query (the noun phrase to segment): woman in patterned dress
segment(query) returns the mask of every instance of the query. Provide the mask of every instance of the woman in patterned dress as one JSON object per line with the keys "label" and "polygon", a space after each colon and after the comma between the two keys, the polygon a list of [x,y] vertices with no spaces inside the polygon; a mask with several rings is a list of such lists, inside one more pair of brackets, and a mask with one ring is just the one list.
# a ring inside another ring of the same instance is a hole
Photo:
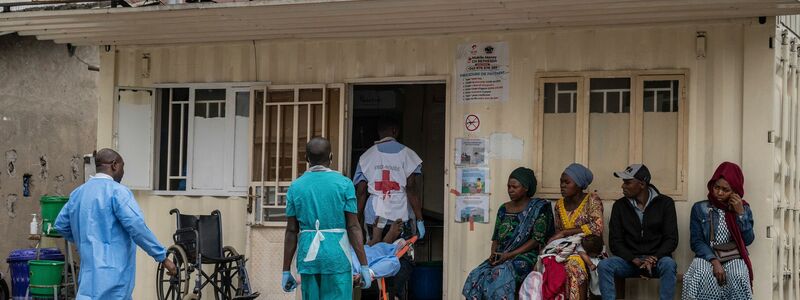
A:
{"label": "woman in patterned dress", "polygon": [[518,168],[511,173],[507,184],[508,192],[511,201],[505,203],[498,208],[497,218],[492,239],[491,252],[489,258],[473,270],[469,275],[461,293],[468,299],[515,299],[522,281],[532,270],[537,261],[540,246],[544,244],[553,233],[553,217],[550,203],[544,199],[532,198],[536,189],[536,179],[532,170],[525,168]]}
{"label": "woman in patterned dress", "polygon": [[[694,204],[690,216],[691,247],[696,255],[684,276],[682,299],[716,300],[721,299],[731,300],[744,299],[752,299],[752,282],[753,276],[752,267],[746,246],[751,244],[754,239],[752,212],[748,203],[742,199],[744,192],[744,178],[739,165],[724,161],[717,169],[708,184],[708,199]],[[712,247],[726,243],[733,243],[739,251],[741,258],[721,262]]]}
{"label": "woman in patterned dress", "polygon": [[[562,198],[557,201],[555,210],[555,220],[556,232],[550,240],[567,237],[582,233],[586,235],[592,234],[603,237],[603,208],[601,199],[594,193],[586,193],[585,189],[590,185],[593,179],[593,174],[589,169],[582,165],[574,163],[567,167],[561,176],[560,183]],[[564,262],[564,266],[567,273],[567,281],[566,294],[568,300],[582,300],[587,298],[588,292],[589,273],[581,257],[576,253]]]}

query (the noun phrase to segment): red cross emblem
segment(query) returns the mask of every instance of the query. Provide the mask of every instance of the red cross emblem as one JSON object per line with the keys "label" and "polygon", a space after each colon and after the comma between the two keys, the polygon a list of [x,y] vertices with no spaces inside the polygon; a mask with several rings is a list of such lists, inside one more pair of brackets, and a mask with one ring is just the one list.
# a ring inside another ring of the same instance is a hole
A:
{"label": "red cross emblem", "polygon": [[390,170],[382,170],[382,179],[375,182],[375,190],[383,192],[383,199],[385,200],[389,195],[392,190],[400,190],[400,186],[398,182],[391,181]]}

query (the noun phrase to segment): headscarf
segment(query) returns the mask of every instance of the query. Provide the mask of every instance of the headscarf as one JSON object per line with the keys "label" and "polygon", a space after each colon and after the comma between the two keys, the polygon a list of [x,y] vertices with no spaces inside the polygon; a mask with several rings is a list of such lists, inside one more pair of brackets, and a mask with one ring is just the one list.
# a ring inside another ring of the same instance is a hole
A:
{"label": "headscarf", "polygon": [[583,190],[587,188],[591,184],[593,180],[593,173],[589,169],[582,165],[577,163],[572,163],[563,172],[568,176]]}
{"label": "headscarf", "polygon": [[526,197],[531,197],[535,194],[537,186],[537,180],[533,170],[523,167],[519,167],[510,174],[510,178],[516,179],[521,185],[527,189]]}
{"label": "headscarf", "polygon": [[[732,235],[743,260],[744,260],[747,266],[751,283],[752,285],[753,274],[751,262],[744,241],[741,231],[736,221],[737,217],[736,212],[729,208],[729,206],[718,199],[713,191],[716,181],[723,177],[728,182],[732,190],[742,198],[744,194],[744,177],[741,168],[736,164],[729,162],[722,162],[718,167],[709,181],[707,185],[708,189],[708,198],[711,204],[715,207],[725,211],[725,219],[728,230]],[[743,205],[750,205],[742,199]]]}

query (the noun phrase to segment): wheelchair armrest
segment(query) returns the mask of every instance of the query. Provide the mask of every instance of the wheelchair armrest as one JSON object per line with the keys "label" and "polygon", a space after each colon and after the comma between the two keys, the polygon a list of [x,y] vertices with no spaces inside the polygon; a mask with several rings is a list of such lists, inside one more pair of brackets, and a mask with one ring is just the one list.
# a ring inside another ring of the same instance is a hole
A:
{"label": "wheelchair armrest", "polygon": [[183,228],[176,230],[175,234],[182,233],[191,232],[195,232],[196,230],[194,228],[186,227],[188,228]]}
{"label": "wheelchair armrest", "polygon": [[177,237],[187,233],[192,233],[194,236],[194,242],[197,242],[199,239],[199,234],[196,229],[190,228],[183,228],[176,230],[176,231],[173,235],[173,242],[178,243]]}

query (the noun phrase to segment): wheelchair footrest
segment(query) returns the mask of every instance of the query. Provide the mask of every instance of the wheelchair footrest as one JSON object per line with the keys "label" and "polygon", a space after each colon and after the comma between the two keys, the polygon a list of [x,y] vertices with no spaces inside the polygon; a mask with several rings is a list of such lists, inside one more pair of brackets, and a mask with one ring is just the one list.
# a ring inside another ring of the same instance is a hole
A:
{"label": "wheelchair footrest", "polygon": [[260,292],[256,292],[249,295],[236,296],[231,299],[234,300],[251,300],[256,298],[260,296]]}

